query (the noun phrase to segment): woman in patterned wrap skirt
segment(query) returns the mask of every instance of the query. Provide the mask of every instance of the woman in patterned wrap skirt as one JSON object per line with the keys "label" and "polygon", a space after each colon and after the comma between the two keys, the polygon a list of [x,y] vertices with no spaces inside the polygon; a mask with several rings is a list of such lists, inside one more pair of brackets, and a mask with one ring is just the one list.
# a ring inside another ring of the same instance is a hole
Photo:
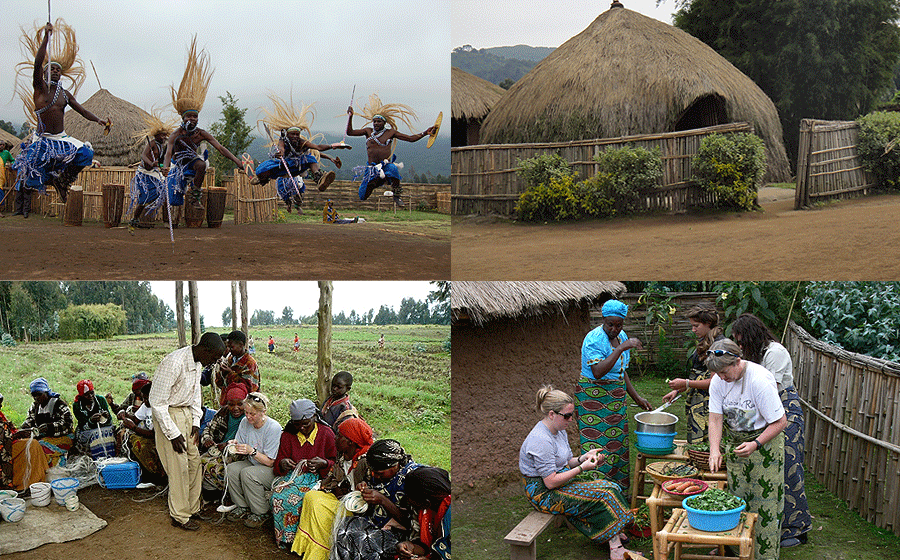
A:
{"label": "woman in patterned wrap skirt", "polygon": [[518,466],[525,479],[525,492],[533,506],[541,512],[565,515],[582,534],[595,541],[609,543],[611,560],[622,560],[626,551],[621,542],[620,531],[634,520],[618,485],[605,479],[581,476],[584,472],[596,469],[608,457],[595,448],[577,457],[573,456],[566,432],[575,410],[572,396],[546,385],[537,392],[537,407],[545,416],[533,428],[521,446]]}

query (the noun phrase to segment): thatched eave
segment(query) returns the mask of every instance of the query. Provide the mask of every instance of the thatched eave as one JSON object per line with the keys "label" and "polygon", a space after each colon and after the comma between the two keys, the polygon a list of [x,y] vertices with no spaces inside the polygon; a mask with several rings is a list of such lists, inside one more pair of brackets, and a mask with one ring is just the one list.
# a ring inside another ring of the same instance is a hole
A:
{"label": "thatched eave", "polygon": [[585,302],[590,304],[613,297],[617,297],[625,292],[625,285],[616,281],[566,282],[516,281],[502,282],[477,281],[456,281],[452,283],[451,306],[454,317],[465,317],[473,323],[480,326],[489,321],[504,318],[520,318],[562,312],[571,305]]}
{"label": "thatched eave", "polygon": [[451,67],[451,113],[453,119],[481,119],[485,117],[494,105],[506,92],[503,88],[455,67]]}

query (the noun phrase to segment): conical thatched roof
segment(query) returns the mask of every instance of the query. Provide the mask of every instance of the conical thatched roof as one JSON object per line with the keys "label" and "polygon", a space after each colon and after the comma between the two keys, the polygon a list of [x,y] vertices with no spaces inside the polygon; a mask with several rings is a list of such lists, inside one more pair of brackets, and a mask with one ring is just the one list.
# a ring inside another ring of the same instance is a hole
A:
{"label": "conical thatched roof", "polygon": [[103,136],[104,128],[100,124],[89,121],[70,109],[65,115],[65,129],[67,134],[84,142],[90,142],[95,152],[94,158],[105,166],[126,166],[139,162],[143,145],[135,145],[132,134],[143,129],[146,125],[143,118],[149,113],[131,103],[116,97],[105,89],[100,89],[81,105],[102,120],[110,117],[113,124],[109,135]]}
{"label": "conical thatched roof", "polygon": [[625,285],[619,282],[555,282],[521,281],[498,282],[484,281],[453,281],[451,289],[451,305],[454,318],[465,316],[478,326],[488,321],[500,318],[514,318],[541,315],[562,311],[570,305],[582,302],[592,303],[597,300],[617,297],[625,292]]}
{"label": "conical thatched roof", "polygon": [[582,32],[565,42],[516,83],[494,107],[482,126],[482,141],[486,143],[515,143],[560,141],[670,132],[697,100],[711,95],[724,98],[727,122],[749,121],[766,143],[769,167],[767,180],[788,180],[790,172],[783,144],[781,127],[775,105],[756,84],[706,44],[673,26],[621,7],[613,7],[600,15]]}
{"label": "conical thatched roof", "polygon": [[17,146],[21,143],[20,139],[6,131],[7,130],[0,129],[0,142],[10,142],[13,147]]}
{"label": "conical thatched roof", "polygon": [[451,113],[453,119],[480,119],[485,117],[493,106],[506,92],[503,88],[455,67],[451,67]]}

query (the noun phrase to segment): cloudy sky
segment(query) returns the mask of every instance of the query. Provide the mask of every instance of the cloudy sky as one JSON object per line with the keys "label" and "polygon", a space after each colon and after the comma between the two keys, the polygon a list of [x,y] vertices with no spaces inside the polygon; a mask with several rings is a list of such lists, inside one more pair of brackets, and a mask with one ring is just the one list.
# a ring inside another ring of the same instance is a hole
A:
{"label": "cloudy sky", "polygon": [[[385,305],[397,311],[403,298],[410,297],[420,301],[425,300],[430,292],[436,290],[436,285],[426,282],[335,281],[333,285],[333,314],[343,312],[347,315],[354,309],[359,315],[373,309],[377,312],[381,305]],[[294,309],[294,318],[301,314],[307,316],[318,310],[319,287],[316,281],[292,282],[283,281],[261,282],[248,281],[248,308],[251,316],[256,309],[274,311],[276,318],[280,317],[285,306]],[[227,281],[202,281],[197,283],[201,310],[207,325],[219,326],[224,309],[231,306],[231,283]],[[153,293],[174,310],[175,306],[175,282],[150,282]],[[187,284],[184,289],[187,296]]]}
{"label": "cloudy sky", "polygon": [[[189,1],[113,0],[51,0],[51,18],[62,17],[75,31],[88,76],[77,97],[83,103],[100,88],[89,65],[92,60],[105,90],[146,110],[171,102],[167,86],[180,83],[191,36],[196,32],[199,44],[208,50],[215,71],[199,124],[205,128],[221,117],[220,95],[230,92],[247,111],[247,121],[254,126],[270,90],[286,99],[293,88],[294,101],[316,102],[316,118],[312,131],[343,131],[354,84],[357,109],[363,106],[370,93],[378,93],[384,103],[395,102],[410,105],[419,116],[415,133],[432,125],[439,111],[450,114],[450,0],[352,0],[313,2],[290,0],[193,0]],[[20,100],[13,98],[15,65],[22,60],[19,43],[20,27],[47,23],[47,2],[43,0],[3,0],[0,22],[0,118],[18,126],[25,120]]]}
{"label": "cloudy sky", "polygon": [[[594,19],[609,8],[611,0],[571,0],[550,3],[531,0],[451,0],[452,21],[451,41],[454,48],[468,44],[479,49],[489,47],[523,44],[531,46],[557,47],[570,38],[584,30]],[[676,9],[674,0],[665,0],[656,8],[656,0],[620,0],[626,8],[671,24],[671,15]]]}

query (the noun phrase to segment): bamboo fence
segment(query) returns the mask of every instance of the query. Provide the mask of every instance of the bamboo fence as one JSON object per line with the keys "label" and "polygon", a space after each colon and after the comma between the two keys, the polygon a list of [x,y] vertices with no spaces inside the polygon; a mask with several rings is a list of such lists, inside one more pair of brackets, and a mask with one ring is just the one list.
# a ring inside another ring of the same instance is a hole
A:
{"label": "bamboo fence", "polygon": [[692,159],[699,149],[702,138],[712,133],[753,132],[749,123],[731,123],[687,131],[611,138],[548,143],[485,145],[451,148],[452,215],[487,214],[514,215],[517,199],[526,189],[526,185],[516,172],[519,161],[547,152],[557,153],[569,162],[582,180],[600,171],[594,157],[602,151],[631,145],[648,149],[659,148],[663,163],[663,179],[658,187],[642,195],[645,210],[683,212],[691,208],[712,206],[715,202],[714,196],[701,190],[692,179]]}
{"label": "bamboo fence", "polygon": [[853,353],[815,339],[800,327],[791,322],[785,346],[790,350],[794,366],[794,382],[805,411],[805,465],[828,490],[844,501],[869,522],[900,536],[900,364]]}
{"label": "bamboo fence", "polygon": [[876,186],[875,178],[863,169],[857,148],[859,129],[858,124],[852,121],[826,121],[810,119],[801,119],[797,171],[797,185],[795,199],[795,208],[799,209],[823,200],[854,197],[867,194],[868,190]]}
{"label": "bamboo fence", "polygon": [[276,190],[271,182],[265,185],[252,185],[248,176],[235,169],[233,177],[234,193],[234,224],[269,222],[275,221],[276,200],[277,200]]}

